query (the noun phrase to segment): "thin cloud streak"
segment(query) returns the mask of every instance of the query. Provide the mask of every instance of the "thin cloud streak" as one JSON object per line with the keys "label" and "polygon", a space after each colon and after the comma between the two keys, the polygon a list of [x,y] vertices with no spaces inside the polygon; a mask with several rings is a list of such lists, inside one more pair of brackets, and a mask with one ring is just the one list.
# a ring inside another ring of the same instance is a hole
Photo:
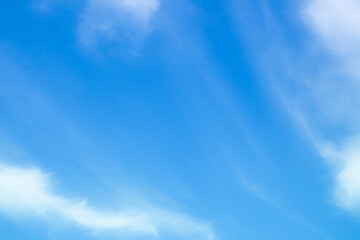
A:
{"label": "thin cloud streak", "polygon": [[236,175],[239,182],[243,187],[260,199],[266,202],[271,205],[275,206],[276,204],[270,197],[265,194],[263,190],[259,188],[256,184],[252,184],[254,183],[248,181],[238,169],[236,169]]}
{"label": "thin cloud streak", "polygon": [[322,239],[332,240],[333,238],[324,232],[316,226],[309,222],[304,220],[295,214],[289,209],[285,207],[281,204],[275,199],[271,196],[262,188],[250,181],[246,178],[244,176],[238,168],[235,171],[237,178],[239,182],[243,187],[257,198],[263,201],[278,212],[279,214],[296,223],[313,232]]}

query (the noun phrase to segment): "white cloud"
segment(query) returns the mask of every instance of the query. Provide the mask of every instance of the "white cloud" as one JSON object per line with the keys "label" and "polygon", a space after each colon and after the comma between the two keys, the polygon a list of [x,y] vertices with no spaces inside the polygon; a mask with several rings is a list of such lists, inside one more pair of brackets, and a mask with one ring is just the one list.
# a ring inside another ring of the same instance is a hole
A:
{"label": "white cloud", "polygon": [[[338,57],[340,67],[337,69],[340,77],[332,76],[328,74],[328,79],[321,84],[326,87],[331,84],[335,86],[332,90],[327,92],[327,96],[338,96],[340,92],[342,97],[333,102],[326,101],[324,97],[316,100],[324,103],[328,109],[341,107],[343,118],[342,117],[343,125],[351,135],[356,135],[360,132],[358,126],[346,126],[347,122],[358,122],[359,118],[359,106],[360,108],[358,93],[360,91],[359,82],[360,72],[358,67],[360,63],[360,1],[356,0],[311,0],[305,10],[306,21],[333,55]],[[321,147],[320,151],[326,159],[331,160],[331,164],[335,165],[335,195],[337,203],[342,207],[350,211],[360,210],[360,137],[348,137],[342,144],[339,140],[330,146],[326,145]],[[325,71],[334,73],[334,70],[325,69]],[[331,78],[336,80],[331,82]]]}
{"label": "white cloud", "polygon": [[335,195],[337,203],[339,206],[350,211],[355,211],[360,210],[360,137],[358,136],[347,138],[340,146],[336,146],[333,144],[326,144],[322,146],[319,150],[324,158],[328,160],[333,164],[336,177],[335,180]]}
{"label": "white cloud", "polygon": [[159,0],[88,0],[85,9],[82,13],[79,22],[78,32],[79,40],[85,47],[94,47],[101,41],[117,41],[117,42],[133,40],[147,34],[151,30],[150,23],[151,19],[159,7]]}
{"label": "white cloud", "polygon": [[340,52],[347,52],[356,45],[358,49],[357,43],[360,39],[360,2],[357,0],[312,0],[308,6],[305,12],[309,18],[310,21],[316,32],[320,33],[323,38],[334,51]]}
{"label": "white cloud", "polygon": [[35,168],[29,169],[0,165],[0,212],[7,215],[47,218],[52,218],[70,221],[81,227],[96,231],[113,231],[120,234],[125,232],[129,234],[142,235],[159,238],[165,235],[175,236],[185,238],[192,238],[208,240],[214,239],[214,235],[209,224],[199,222],[183,214],[154,208],[136,211],[108,212],[101,211],[91,208],[86,201],[81,201],[75,200],[53,193],[49,181],[50,175],[44,173],[40,170]]}
{"label": "white cloud", "polygon": [[110,43],[114,42],[118,43],[130,42],[129,46],[134,45],[134,42],[141,41],[152,29],[151,21],[155,14],[159,10],[160,0],[82,0],[83,5],[73,0],[32,0],[32,7],[37,11],[48,13],[56,7],[63,6],[75,10],[78,16],[77,31],[77,36],[80,43],[85,49],[94,49],[101,43]]}
{"label": "white cloud", "polygon": [[101,4],[104,4],[122,10],[123,9],[129,12],[140,21],[144,22],[148,21],[152,14],[158,9],[159,3],[157,0],[124,0],[120,1],[112,0],[104,0],[106,1],[101,1]]}
{"label": "white cloud", "polygon": [[347,67],[351,70],[353,74],[356,73],[360,77],[360,72],[358,69],[358,65],[360,62],[360,48],[359,44],[360,38],[360,1],[356,0],[311,0],[305,10],[305,16],[308,22],[316,34],[320,36],[326,45],[332,52],[341,57]]}

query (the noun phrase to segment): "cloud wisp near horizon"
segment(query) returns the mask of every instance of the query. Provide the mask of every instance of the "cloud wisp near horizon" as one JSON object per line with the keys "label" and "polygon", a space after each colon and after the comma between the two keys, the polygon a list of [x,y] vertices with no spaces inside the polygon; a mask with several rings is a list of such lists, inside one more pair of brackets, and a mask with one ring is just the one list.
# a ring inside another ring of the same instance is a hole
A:
{"label": "cloud wisp near horizon", "polygon": [[134,206],[119,212],[113,211],[100,211],[90,207],[86,200],[82,200],[72,199],[55,193],[50,180],[53,175],[44,173],[38,168],[23,168],[0,164],[0,212],[9,216],[17,217],[24,216],[27,218],[39,218],[45,220],[66,220],[74,223],[80,227],[91,230],[98,233],[109,231],[122,236],[136,235],[140,236],[145,235],[156,239],[168,234],[166,236],[191,238],[211,240],[215,239],[209,223],[202,223],[192,219],[184,214],[158,209],[151,207],[141,210]]}

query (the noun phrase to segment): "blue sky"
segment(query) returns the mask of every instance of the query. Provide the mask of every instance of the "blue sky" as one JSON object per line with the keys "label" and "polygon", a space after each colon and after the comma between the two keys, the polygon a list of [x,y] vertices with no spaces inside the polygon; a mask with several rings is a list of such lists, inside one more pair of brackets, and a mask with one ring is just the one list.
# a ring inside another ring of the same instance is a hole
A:
{"label": "blue sky", "polygon": [[245,0],[211,1],[165,0],[23,0],[1,2],[0,9],[0,240],[33,239],[141,239],[210,240],[351,239],[360,234],[360,121],[359,72],[357,65],[360,61],[360,2],[355,0],[297,0],[293,1]]}

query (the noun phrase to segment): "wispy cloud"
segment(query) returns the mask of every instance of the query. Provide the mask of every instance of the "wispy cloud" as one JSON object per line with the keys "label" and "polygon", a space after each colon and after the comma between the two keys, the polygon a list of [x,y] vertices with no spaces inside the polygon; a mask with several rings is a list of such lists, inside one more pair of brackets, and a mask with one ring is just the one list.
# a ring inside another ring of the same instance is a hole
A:
{"label": "wispy cloud", "polygon": [[319,238],[324,239],[332,239],[328,234],[324,232],[319,228],[310,222],[301,218],[292,210],[288,208],[283,204],[269,195],[267,191],[263,188],[256,184],[248,180],[239,169],[235,168],[236,175],[239,182],[243,187],[257,198],[263,201],[267,204],[272,208],[276,209],[277,213],[285,217],[289,220],[302,226],[306,229],[316,234]]}
{"label": "wispy cloud", "polygon": [[333,0],[312,0],[306,7],[304,13],[313,30],[322,37],[322,39],[331,50],[337,54],[348,57],[352,56],[353,57],[359,58],[359,52],[360,48],[358,44],[360,37],[360,2],[356,0],[345,0],[341,1]]}
{"label": "wispy cloud", "polygon": [[[360,129],[358,123],[360,119],[360,99],[359,95],[360,87],[359,81],[360,73],[358,66],[360,62],[360,48],[358,43],[360,39],[360,2],[355,0],[310,0],[305,2],[288,3],[284,6],[289,8],[290,14],[286,16],[279,16],[272,9],[271,5],[264,0],[261,5],[263,12],[262,18],[257,15],[250,15],[244,27],[248,27],[251,17],[256,24],[251,31],[253,35],[244,37],[249,41],[250,54],[254,57],[257,65],[262,71],[259,76],[266,79],[265,83],[276,95],[296,124],[295,124],[302,136],[306,136],[310,140],[314,147],[329,165],[334,176],[334,195],[335,201],[339,206],[352,212],[358,211],[360,207],[360,179],[358,175],[360,168],[360,144],[359,137]],[[295,35],[298,41],[288,41],[294,37],[294,32],[287,31],[288,27],[290,23],[294,30],[301,25]],[[261,41],[262,38],[254,38],[250,43],[249,38],[262,36],[264,31],[266,35],[266,41]],[[289,18],[289,22],[284,23],[285,18]],[[303,39],[301,34],[308,34]],[[295,3],[298,8],[293,8]],[[303,26],[307,27],[304,32]]]}
{"label": "wispy cloud", "polygon": [[55,6],[62,5],[67,2],[72,0],[33,0],[31,3],[31,7],[36,11],[38,12],[47,13],[51,11]]}
{"label": "wispy cloud", "polygon": [[151,29],[150,22],[152,17],[158,10],[160,2],[156,0],[88,0],[85,9],[80,15],[78,30],[79,41],[86,47],[93,47],[102,41],[115,41],[120,42],[132,40],[146,35]]}
{"label": "wispy cloud", "polygon": [[150,237],[159,238],[166,236],[174,236],[186,239],[192,238],[208,240],[215,239],[210,224],[200,222],[180,213],[153,208],[148,208],[145,210],[126,210],[109,212],[98,210],[89,206],[86,200],[81,201],[63,196],[55,193],[51,187],[50,174],[46,174],[37,168],[21,168],[2,164],[0,167],[0,211],[4,214],[12,216],[17,216],[36,217],[44,219],[55,218],[70,221],[81,227],[100,232],[105,231],[109,231],[119,234],[124,234],[145,235]]}
{"label": "wispy cloud", "polygon": [[[36,10],[42,12],[49,12],[60,5],[75,10],[75,14],[78,16],[77,21],[77,37],[79,42],[83,48],[92,50],[97,48],[100,44],[118,43],[124,44],[129,48],[141,41],[151,32],[152,28],[151,21],[156,12],[158,12],[160,4],[160,0],[84,0],[80,3],[72,0],[33,0],[32,7]],[[78,7],[73,8],[73,4]]]}
{"label": "wispy cloud", "polygon": [[239,183],[246,189],[251,193],[255,195],[258,198],[266,202],[271,205],[276,205],[274,201],[265,193],[263,189],[260,188],[255,184],[247,180],[243,175],[238,169],[235,170]]}
{"label": "wispy cloud", "polygon": [[[341,77],[336,80],[335,85],[339,87],[336,89],[346,88],[346,92],[343,93],[344,97],[342,103],[347,111],[343,113],[343,117],[342,125],[348,129],[346,136],[342,139],[336,141],[332,144],[322,146],[320,150],[325,158],[330,160],[335,166],[335,172],[336,176],[335,185],[335,195],[337,203],[342,207],[349,210],[359,209],[360,207],[360,140],[358,136],[359,128],[355,126],[347,126],[349,122],[354,121],[356,122],[359,118],[358,114],[359,102],[358,92],[360,88],[358,79],[360,75],[358,68],[360,61],[360,49],[359,45],[360,37],[360,2],[355,0],[346,0],[342,1],[330,0],[314,0],[309,2],[304,11],[306,20],[311,28],[320,38],[330,52],[338,57],[339,65],[337,69]],[[335,94],[339,91],[334,89],[330,94]],[[330,107],[338,105],[337,103],[328,106]],[[328,76],[332,79],[336,76]],[[350,98],[350,102],[345,100]]]}
{"label": "wispy cloud", "polygon": [[336,177],[335,182],[335,195],[337,204],[347,210],[357,212],[360,208],[360,138],[359,136],[354,136],[346,139],[342,142],[337,144],[326,144],[322,145],[320,151],[323,157],[331,162],[334,167]]}

